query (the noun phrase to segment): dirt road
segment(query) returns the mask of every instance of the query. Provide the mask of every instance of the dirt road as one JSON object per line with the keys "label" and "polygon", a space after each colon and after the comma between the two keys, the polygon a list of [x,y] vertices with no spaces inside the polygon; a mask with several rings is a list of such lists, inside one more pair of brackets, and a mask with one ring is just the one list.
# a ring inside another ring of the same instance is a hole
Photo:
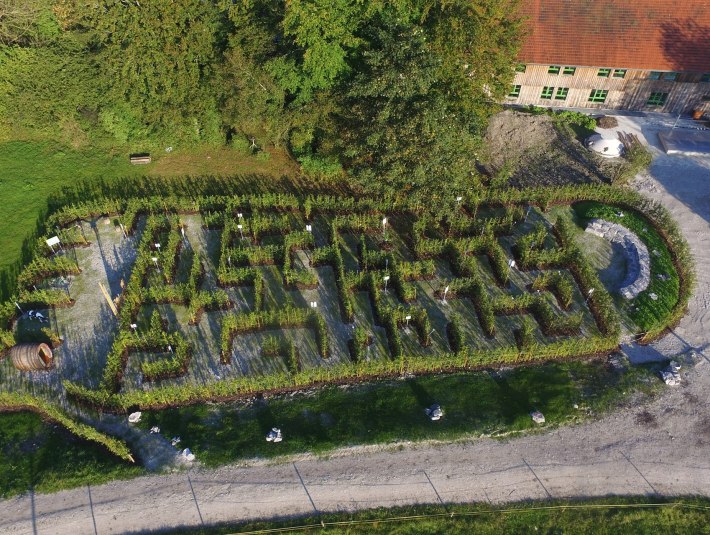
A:
{"label": "dirt road", "polygon": [[[630,409],[595,422],[506,441],[482,440],[454,445],[408,445],[388,451],[337,452],[329,460],[304,458],[276,465],[259,464],[148,477],[45,495],[28,495],[0,502],[0,532],[64,534],[141,532],[161,528],[320,512],[417,503],[488,501],[493,503],[516,500],[609,495],[613,494],[710,495],[710,341],[707,328],[710,322],[710,263],[710,159],[657,156],[651,170],[653,177],[637,179],[636,188],[666,204],[681,224],[695,254],[698,267],[698,290],[690,305],[690,313],[674,332],[653,346],[629,351],[636,360],[685,354],[691,347],[697,351],[696,366],[683,369],[684,385],[669,390],[647,406]],[[655,145],[655,133],[665,118],[621,119],[621,128],[634,129]]]}

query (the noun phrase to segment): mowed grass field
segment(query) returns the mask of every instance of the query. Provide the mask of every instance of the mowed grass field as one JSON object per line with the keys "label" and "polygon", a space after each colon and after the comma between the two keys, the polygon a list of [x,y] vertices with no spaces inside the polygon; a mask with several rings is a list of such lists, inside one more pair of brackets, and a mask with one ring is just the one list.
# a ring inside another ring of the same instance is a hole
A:
{"label": "mowed grass field", "polygon": [[47,141],[5,141],[0,144],[0,273],[14,266],[21,257],[23,242],[34,233],[39,218],[46,210],[48,198],[64,189],[86,181],[115,181],[125,177],[156,176],[165,177],[166,184],[175,177],[194,176],[242,176],[245,188],[267,188],[285,189],[290,181],[298,188],[298,166],[285,151],[272,147],[267,147],[268,157],[254,156],[226,147],[197,147],[154,155],[153,163],[142,166],[130,165],[128,152],[115,149],[76,149]]}
{"label": "mowed grass field", "polygon": [[[193,405],[176,409],[144,412],[140,427],[147,430],[157,425],[165,437],[180,436],[180,447],[189,447],[203,465],[214,466],[256,457],[266,458],[288,454],[321,453],[340,447],[424,440],[453,440],[467,436],[491,435],[500,436],[539,428],[530,417],[530,411],[541,410],[546,417],[546,427],[577,422],[613,409],[632,391],[642,396],[654,394],[661,383],[654,376],[653,367],[633,367],[622,373],[599,361],[572,361],[496,372],[492,371],[440,376],[426,376],[347,387],[331,386],[310,392],[269,398],[246,403]],[[437,422],[430,421],[423,410],[435,403],[441,404],[445,417]],[[267,443],[264,438],[274,425],[282,430],[284,441],[277,444]]]}
{"label": "mowed grass field", "polygon": [[121,461],[96,444],[81,440],[56,424],[44,422],[37,414],[26,412],[0,414],[0,497],[4,498],[31,490],[39,492],[51,492],[65,488],[89,484],[99,484],[118,478],[132,477],[144,473],[142,468]]}
{"label": "mowed grass field", "polygon": [[328,514],[270,522],[262,522],[214,527],[171,530],[173,534],[212,535],[247,533],[327,533],[333,535],[440,535],[469,535],[544,534],[548,535],[635,534],[651,535],[680,534],[709,534],[710,500],[696,498],[667,500],[651,497],[618,498],[611,497],[601,499],[520,503],[493,507],[486,504],[437,506],[423,505],[371,510],[353,513]]}
{"label": "mowed grass field", "polygon": [[[630,393],[638,393],[637,401],[655,395],[661,384],[654,375],[655,367],[633,367],[622,373],[599,361],[579,361],[492,372],[421,377],[344,387],[333,386],[311,391],[257,400],[251,403],[205,404],[145,413],[139,427],[147,430],[157,425],[167,440],[175,436],[182,438],[178,448],[189,447],[203,466],[214,467],[251,458],[268,458],[309,452],[325,453],[336,448],[356,445],[383,444],[409,440],[452,440],[484,434],[502,436],[581,421],[617,408]],[[54,424],[46,423],[32,413],[0,413],[0,498],[18,494],[33,488],[38,491],[51,491],[145,474],[144,468],[127,464],[99,447],[76,438]],[[442,420],[433,423],[426,416],[423,409],[440,402],[445,414]],[[284,441],[277,444],[265,442],[266,433],[274,426],[281,427]],[[534,409],[542,410],[547,423],[541,427],[532,422],[529,412]]]}

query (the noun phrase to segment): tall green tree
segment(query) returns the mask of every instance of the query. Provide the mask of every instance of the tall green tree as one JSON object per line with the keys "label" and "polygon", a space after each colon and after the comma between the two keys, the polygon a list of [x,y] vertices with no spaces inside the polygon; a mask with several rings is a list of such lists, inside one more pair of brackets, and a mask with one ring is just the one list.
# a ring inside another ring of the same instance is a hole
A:
{"label": "tall green tree", "polygon": [[72,136],[85,137],[83,131],[96,111],[99,99],[97,80],[98,73],[82,40],[75,34],[65,30],[56,16],[53,3],[41,0],[0,0],[0,121],[7,129],[34,130],[74,143]]}
{"label": "tall green tree", "polygon": [[101,119],[107,129],[121,136],[131,132],[135,125],[143,125],[146,133],[168,141],[179,139],[190,141],[220,141],[220,122],[217,111],[212,81],[221,30],[219,9],[212,3],[199,0],[173,0],[169,2],[150,0],[101,0],[82,6],[101,73],[101,81],[108,97]]}
{"label": "tall green tree", "polygon": [[[378,28],[372,42],[374,48],[365,55],[363,66],[346,91],[343,103],[340,125],[345,162],[364,191],[378,196],[419,198],[423,201],[433,193],[454,195],[460,192],[466,179],[473,170],[473,154],[476,147],[476,140],[464,117],[456,114],[447,98],[447,89],[437,75],[439,61],[429,51],[423,30],[417,26],[403,27],[395,24]],[[442,183],[446,183],[446,189],[438,188]]]}
{"label": "tall green tree", "polygon": [[343,141],[340,154],[362,189],[375,195],[405,196],[427,202],[434,196],[450,200],[466,189],[475,186],[475,154],[480,145],[480,135],[489,116],[512,79],[520,23],[511,15],[514,4],[492,0],[465,1],[453,0],[417,4],[416,17],[402,19],[397,11],[383,11],[368,28],[364,37],[368,45],[352,79],[342,89],[338,131]]}

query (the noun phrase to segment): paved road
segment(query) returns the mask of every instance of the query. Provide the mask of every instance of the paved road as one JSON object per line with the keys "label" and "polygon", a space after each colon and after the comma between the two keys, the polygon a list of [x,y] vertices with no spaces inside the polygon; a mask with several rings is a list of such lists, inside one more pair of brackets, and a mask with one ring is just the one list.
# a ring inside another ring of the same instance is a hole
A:
{"label": "paved road", "polygon": [[[64,534],[142,532],[161,528],[309,513],[419,503],[484,501],[494,503],[518,500],[629,494],[692,495],[710,496],[710,355],[706,326],[710,326],[710,270],[702,269],[710,259],[710,160],[659,156],[651,169],[658,180],[639,181],[638,187],[665,203],[682,224],[700,265],[697,297],[692,300],[690,314],[674,333],[652,347],[636,351],[637,358],[679,355],[692,346],[698,350],[697,364],[684,372],[685,385],[669,390],[647,406],[631,408],[590,423],[506,441],[482,440],[459,444],[406,446],[396,451],[342,452],[326,460],[304,458],[275,466],[225,467],[214,471],[200,470],[161,476],[151,476],[94,487],[85,487],[49,495],[27,495],[0,502],[0,533],[31,533]],[[639,131],[651,138],[660,125],[640,119],[625,119],[638,122]]]}

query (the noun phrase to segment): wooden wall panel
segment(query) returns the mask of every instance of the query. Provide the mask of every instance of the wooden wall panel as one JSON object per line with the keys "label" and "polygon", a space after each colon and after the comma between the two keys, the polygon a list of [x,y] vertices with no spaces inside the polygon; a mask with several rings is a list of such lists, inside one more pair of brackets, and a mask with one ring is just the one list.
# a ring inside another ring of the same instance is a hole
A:
{"label": "wooden wall panel", "polygon": [[[700,74],[682,73],[680,80],[690,80],[677,82],[649,79],[650,71],[640,70],[627,70],[625,78],[603,77],[598,76],[598,67],[577,67],[574,75],[553,74],[548,73],[549,65],[527,65],[525,73],[516,73],[513,83],[522,87],[518,98],[506,98],[506,103],[511,103],[549,107],[575,107],[604,109],[619,109],[676,113],[689,113],[696,109],[703,109],[706,113],[710,111],[710,102],[703,99],[710,96],[710,83],[699,83]],[[647,106],[647,102],[652,92],[661,92],[670,93],[666,102],[662,107]],[[588,102],[592,89],[609,90],[605,103]],[[559,87],[569,88],[567,99],[563,101],[553,98]],[[552,100],[542,99],[541,94],[544,87],[555,87]]]}

